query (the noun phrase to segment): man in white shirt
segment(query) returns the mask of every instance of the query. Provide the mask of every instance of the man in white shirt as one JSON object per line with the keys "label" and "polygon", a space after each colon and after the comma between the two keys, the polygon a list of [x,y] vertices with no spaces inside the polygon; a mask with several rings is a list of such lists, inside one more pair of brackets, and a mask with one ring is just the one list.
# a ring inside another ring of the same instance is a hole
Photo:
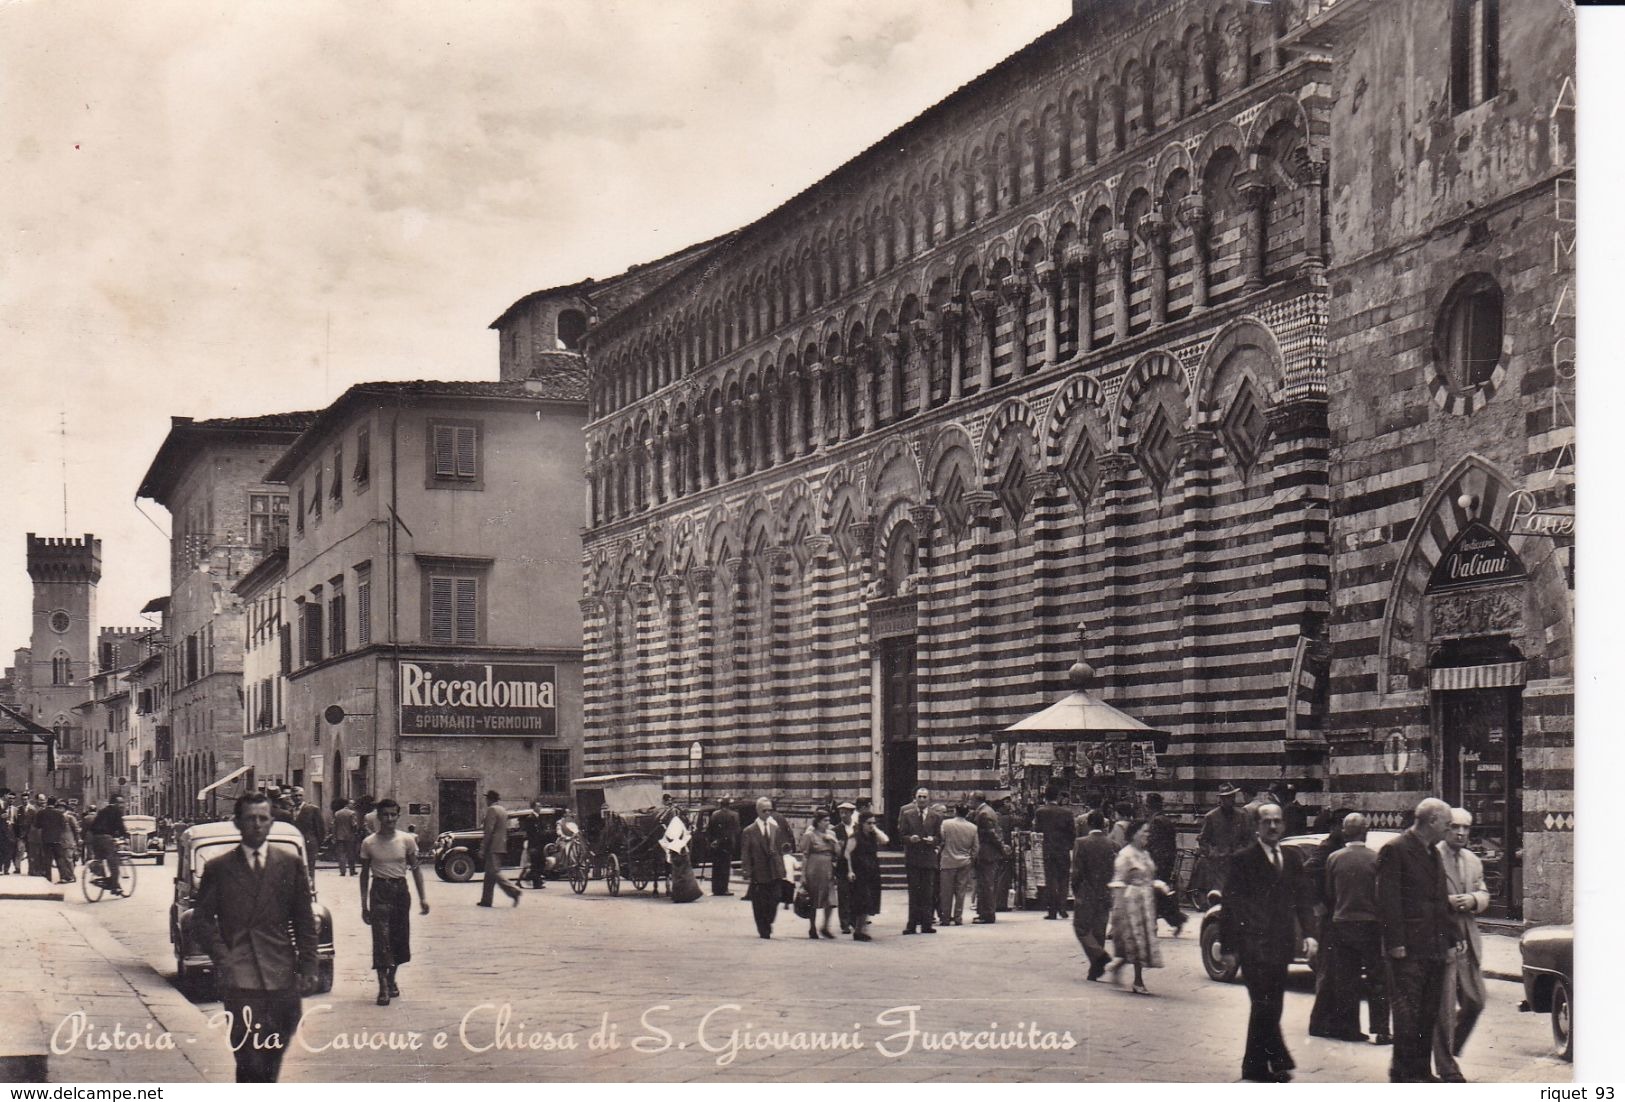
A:
{"label": "man in white shirt", "polygon": [[1480,858],[1467,847],[1473,816],[1463,808],[1451,809],[1449,831],[1437,847],[1443,863],[1449,904],[1456,924],[1456,946],[1447,962],[1439,1018],[1433,1037],[1434,1061],[1437,1075],[1446,1082],[1466,1081],[1456,1061],[1488,999],[1481,967],[1482,955],[1481,939],[1475,915],[1487,910],[1490,901]]}

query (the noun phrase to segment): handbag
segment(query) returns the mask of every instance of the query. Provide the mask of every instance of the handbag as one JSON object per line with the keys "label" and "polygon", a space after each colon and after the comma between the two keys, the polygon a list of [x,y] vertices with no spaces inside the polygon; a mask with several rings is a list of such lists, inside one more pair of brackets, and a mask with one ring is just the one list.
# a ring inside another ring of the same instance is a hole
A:
{"label": "handbag", "polygon": [[793,910],[797,917],[810,920],[813,916],[814,910],[810,896],[804,884],[796,887],[793,899]]}

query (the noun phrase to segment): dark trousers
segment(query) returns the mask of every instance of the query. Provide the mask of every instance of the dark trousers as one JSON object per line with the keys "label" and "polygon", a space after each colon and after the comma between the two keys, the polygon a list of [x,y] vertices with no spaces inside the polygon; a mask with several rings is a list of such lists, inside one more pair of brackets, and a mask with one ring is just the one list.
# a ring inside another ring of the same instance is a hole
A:
{"label": "dark trousers", "polygon": [[908,866],[906,870],[907,877],[908,907],[907,929],[919,928],[930,929],[934,928],[933,916],[936,908],[936,889],[937,869]]}
{"label": "dark trousers", "polygon": [[[1329,934],[1324,952],[1330,954],[1321,962],[1319,975],[1326,976],[1327,1008],[1321,1024],[1327,1033],[1352,1034],[1361,1032],[1360,1007],[1362,997],[1368,1001],[1369,1030],[1380,1035],[1391,1033],[1387,991],[1387,965],[1382,951],[1380,931],[1376,922],[1327,923]],[[1317,976],[1316,1010],[1320,1010],[1320,989]],[[1317,1025],[1312,1015],[1311,1030]]]}
{"label": "dark trousers", "polygon": [[712,849],[711,882],[711,889],[713,896],[729,893],[732,860],[734,855],[730,849],[717,846]]}
{"label": "dark trousers", "polygon": [[50,878],[50,868],[46,855],[44,843],[31,839],[26,845],[30,874],[48,879]]}
{"label": "dark trousers", "polygon": [[757,931],[761,937],[770,937],[781,898],[778,881],[765,883],[753,883],[750,889],[750,899]]}
{"label": "dark trousers", "polygon": [[69,845],[64,842],[41,845],[44,852],[40,875],[49,879],[50,868],[54,863],[60,879],[59,883],[70,884],[76,879],[73,861],[69,854]]}
{"label": "dark trousers", "polygon": [[1011,892],[1015,879],[1015,861],[1013,857],[1005,857],[1000,863],[998,877],[998,884],[996,894],[996,912],[1007,912],[1010,908],[1009,901]]}
{"label": "dark trousers", "polygon": [[291,1042],[302,1016],[301,1000],[296,992],[245,991],[223,990],[221,994],[223,1009],[231,1015],[229,1036],[236,1060],[236,1082],[277,1082],[286,1048]]}
{"label": "dark trousers", "polygon": [[1090,974],[1098,977],[1104,970],[1111,957],[1104,946],[1111,907],[1109,896],[1095,897],[1091,895],[1082,895],[1074,901],[1073,921],[1075,934],[1091,965]]}
{"label": "dark trousers", "polygon": [[834,870],[834,883],[836,895],[837,915],[842,932],[848,932],[852,925],[852,889],[849,877],[849,867],[844,860],[836,863]]}
{"label": "dark trousers", "polygon": [[410,940],[411,899],[405,879],[375,879],[371,882],[369,906],[371,921],[373,968],[377,970],[390,970],[411,960]]}
{"label": "dark trousers", "polygon": [[998,891],[1003,860],[1001,856],[990,860],[978,860],[976,864],[976,917],[983,919],[995,919],[998,908],[999,896]]}
{"label": "dark trousers", "polygon": [[506,880],[501,874],[502,854],[488,852],[485,856],[483,889],[481,900],[482,904],[489,905],[493,902],[494,890],[499,887],[509,898],[516,898],[521,894],[519,890]]}
{"label": "dark trousers", "polygon": [[1048,914],[1052,916],[1065,913],[1068,909],[1067,905],[1069,888],[1071,857],[1070,853],[1064,851],[1051,853],[1046,841],[1044,856],[1045,882],[1045,905]]}
{"label": "dark trousers", "polygon": [[1410,959],[1389,960],[1394,1043],[1389,1078],[1396,1082],[1424,1081],[1431,1075],[1432,1034],[1440,1014],[1446,966],[1444,959]]}
{"label": "dark trousers", "polygon": [[357,871],[358,855],[358,842],[352,839],[338,841],[335,846],[337,862],[340,876],[354,875]]}
{"label": "dark trousers", "polygon": [[1280,1025],[1284,1003],[1284,994],[1290,954],[1266,952],[1259,948],[1243,945],[1239,954],[1241,971],[1251,1004],[1242,1069],[1242,1077],[1255,1078],[1271,1073],[1291,1070],[1295,1065],[1285,1044]]}

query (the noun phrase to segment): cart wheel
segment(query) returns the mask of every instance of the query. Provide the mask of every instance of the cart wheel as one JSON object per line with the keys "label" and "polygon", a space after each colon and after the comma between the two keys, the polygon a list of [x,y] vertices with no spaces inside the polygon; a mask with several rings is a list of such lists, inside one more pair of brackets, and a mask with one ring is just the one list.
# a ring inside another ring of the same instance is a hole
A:
{"label": "cart wheel", "polygon": [[611,895],[618,895],[620,891],[621,876],[620,871],[620,863],[618,857],[612,854],[607,861],[605,872],[606,884]]}
{"label": "cart wheel", "polygon": [[579,895],[584,893],[588,885],[590,877],[590,867],[584,862],[578,862],[571,867],[569,879],[571,888],[574,893]]}
{"label": "cart wheel", "polygon": [[649,882],[643,870],[640,866],[634,866],[629,872],[629,878],[634,890],[640,892],[644,891]]}

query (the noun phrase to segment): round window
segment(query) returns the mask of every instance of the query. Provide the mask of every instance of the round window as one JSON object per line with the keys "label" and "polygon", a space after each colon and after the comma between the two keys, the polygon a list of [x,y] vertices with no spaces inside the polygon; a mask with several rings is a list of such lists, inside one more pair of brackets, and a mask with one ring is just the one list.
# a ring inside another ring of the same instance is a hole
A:
{"label": "round window", "polygon": [[1454,413],[1472,413],[1492,396],[1506,377],[1503,292],[1495,279],[1486,273],[1474,273],[1459,280],[1445,297],[1436,323],[1430,383],[1437,405]]}
{"label": "round window", "polygon": [[59,634],[67,633],[71,625],[71,619],[67,612],[59,609],[52,612],[49,618],[49,625],[53,631]]}

